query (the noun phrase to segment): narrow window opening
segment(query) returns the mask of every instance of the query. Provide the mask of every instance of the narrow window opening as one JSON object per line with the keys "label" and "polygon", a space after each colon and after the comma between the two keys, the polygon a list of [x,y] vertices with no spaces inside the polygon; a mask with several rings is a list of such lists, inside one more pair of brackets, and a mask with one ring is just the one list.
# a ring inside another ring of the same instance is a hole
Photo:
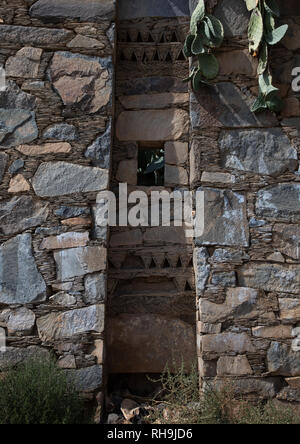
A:
{"label": "narrow window opening", "polygon": [[164,186],[164,151],[163,144],[154,142],[149,144],[140,144],[138,152],[138,186]]}

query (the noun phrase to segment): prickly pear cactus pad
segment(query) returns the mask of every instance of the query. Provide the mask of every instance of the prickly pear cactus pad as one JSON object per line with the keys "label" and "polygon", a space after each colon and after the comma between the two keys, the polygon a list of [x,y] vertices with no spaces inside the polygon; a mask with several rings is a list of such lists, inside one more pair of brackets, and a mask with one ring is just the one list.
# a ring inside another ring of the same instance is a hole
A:
{"label": "prickly pear cactus pad", "polygon": [[187,82],[191,81],[193,89],[197,92],[203,84],[209,84],[210,81],[217,77],[219,70],[219,65],[216,58],[212,52],[214,48],[220,47],[224,38],[224,32],[222,23],[214,16],[206,13],[206,10],[204,0],[199,0],[199,2],[191,17],[190,32],[186,39],[184,46],[184,53],[187,58],[192,57],[197,58],[197,62],[193,67],[189,77],[183,80]]}

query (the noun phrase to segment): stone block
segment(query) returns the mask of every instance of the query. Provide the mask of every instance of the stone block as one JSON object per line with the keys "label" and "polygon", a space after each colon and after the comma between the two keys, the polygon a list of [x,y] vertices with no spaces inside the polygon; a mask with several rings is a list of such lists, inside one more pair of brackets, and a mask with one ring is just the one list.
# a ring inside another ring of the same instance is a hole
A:
{"label": "stone block", "polygon": [[233,130],[227,131],[222,131],[219,139],[219,143],[221,152],[221,164],[223,168],[255,173],[265,175],[278,175],[288,171],[295,171],[298,165],[297,150],[291,143],[289,139],[280,128],[272,128],[270,129]]}
{"label": "stone block", "polygon": [[62,142],[64,143],[47,143],[43,145],[20,145],[15,148],[21,153],[28,156],[36,156],[48,154],[70,153],[72,149],[71,145],[66,142]]}
{"label": "stone block", "polygon": [[105,302],[106,298],[106,275],[103,273],[95,273],[97,274],[86,275],[84,283],[85,289],[84,300],[86,304],[90,304],[101,303]]}
{"label": "stone block", "polygon": [[87,274],[99,271],[104,271],[106,268],[106,259],[107,253],[106,248],[97,246],[91,246],[89,247],[84,247],[72,248],[65,250],[61,250],[54,253],[54,257],[57,268],[57,277],[59,281],[64,281],[74,277],[83,276]]}
{"label": "stone block", "polygon": [[17,52],[15,56],[9,57],[5,65],[6,75],[10,77],[25,78],[37,78],[39,73],[39,68],[42,54],[43,50],[39,48],[25,47]]}
{"label": "stone block", "polygon": [[163,3],[159,0],[119,0],[119,5],[118,18],[121,20],[130,20],[138,18],[151,17],[159,17],[161,18],[166,17],[168,18],[184,16],[190,17],[189,2],[185,0],[165,0]]}
{"label": "stone block", "polygon": [[160,93],[156,94],[151,94],[129,95],[117,97],[123,107],[127,110],[142,109],[161,109],[168,108],[176,106],[188,105],[189,101],[189,93]]}
{"label": "stone block", "polygon": [[225,332],[220,334],[210,335],[206,335],[202,337],[202,351],[205,353],[214,353],[218,354],[231,353],[235,353],[239,354],[255,352],[256,348],[252,344],[250,337],[245,333],[237,333]]}
{"label": "stone block", "polygon": [[219,358],[217,365],[217,376],[243,376],[252,375],[253,371],[246,356],[244,355],[239,355],[237,356],[223,356]]}
{"label": "stone block", "polygon": [[169,165],[165,164],[165,176],[164,178],[165,182],[165,186],[188,185],[189,181],[188,174],[187,170],[183,167],[179,166]]}
{"label": "stone block", "polygon": [[73,248],[78,247],[82,247],[86,246],[89,240],[89,232],[68,232],[59,235],[50,237],[44,238],[41,244],[40,249],[54,250],[59,249]]}
{"label": "stone block", "polygon": [[169,109],[167,110],[160,110],[124,111],[119,115],[116,126],[116,132],[117,138],[121,141],[163,141],[176,140],[180,139],[183,135],[187,134],[189,126],[189,116],[187,112],[181,109]]}
{"label": "stone block", "polygon": [[269,218],[281,221],[294,222],[300,222],[300,184],[296,183],[283,183],[268,187],[259,191],[257,195],[256,210],[257,217]]}
{"label": "stone block", "polygon": [[188,160],[188,143],[182,142],[168,142],[166,143],[165,144],[165,162],[166,164],[177,165],[184,165]]}
{"label": "stone block", "polygon": [[299,352],[293,352],[290,347],[286,344],[277,342],[272,342],[271,346],[268,351],[267,357],[268,369],[269,372],[274,375],[287,376],[300,376],[300,365]]}
{"label": "stone block", "polygon": [[196,245],[209,245],[244,246],[248,246],[249,242],[249,234],[248,223],[246,213],[246,202],[245,197],[241,194],[226,190],[222,190],[210,188],[199,188],[198,191],[204,192],[204,231],[202,236],[196,238]]}
{"label": "stone block", "polygon": [[66,370],[67,377],[70,383],[75,386],[76,389],[80,392],[85,392],[94,391],[98,389],[102,386],[103,378],[103,370],[102,366],[98,365],[93,366],[76,370]]}
{"label": "stone block", "polygon": [[59,340],[70,338],[76,335],[87,333],[102,333],[104,329],[104,305],[94,305],[85,308],[77,309],[60,313],[56,313],[54,312],[37,319],[37,326],[40,339],[45,342],[49,342]]}

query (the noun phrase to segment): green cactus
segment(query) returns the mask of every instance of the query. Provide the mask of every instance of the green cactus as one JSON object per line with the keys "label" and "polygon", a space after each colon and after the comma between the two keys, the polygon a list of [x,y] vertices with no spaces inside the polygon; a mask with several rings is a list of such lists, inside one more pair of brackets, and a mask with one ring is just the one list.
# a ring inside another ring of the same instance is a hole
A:
{"label": "green cactus", "polygon": [[184,79],[185,83],[191,81],[193,89],[197,92],[204,84],[211,84],[206,80],[212,80],[218,75],[219,69],[219,65],[217,59],[212,53],[213,49],[221,46],[224,38],[224,32],[222,23],[215,17],[206,13],[204,0],[200,0],[191,18],[190,33],[186,39],[183,50],[185,57],[189,58],[190,57],[197,56],[198,60],[197,66],[194,66],[188,78]]}
{"label": "green cactus", "polygon": [[258,67],[257,71],[259,82],[259,94],[252,107],[252,112],[257,112],[268,109],[276,113],[280,112],[283,106],[283,102],[279,95],[279,90],[272,85],[272,76],[270,72],[268,57],[269,53],[269,47],[276,44],[281,41],[288,29],[288,25],[282,25],[276,29],[276,18],[280,17],[280,10],[276,0],[245,0],[248,11],[252,11],[248,29],[249,47],[249,51],[254,57],[258,57]]}

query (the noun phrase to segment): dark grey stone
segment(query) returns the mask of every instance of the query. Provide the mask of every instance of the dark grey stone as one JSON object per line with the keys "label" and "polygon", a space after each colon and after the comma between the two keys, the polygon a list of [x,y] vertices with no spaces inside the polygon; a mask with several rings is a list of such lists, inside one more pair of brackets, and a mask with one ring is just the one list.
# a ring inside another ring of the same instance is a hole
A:
{"label": "dark grey stone", "polygon": [[73,384],[78,391],[93,391],[100,388],[102,386],[102,382],[103,378],[102,377],[103,373],[102,366],[98,365],[93,365],[95,366],[80,369],[76,370],[66,370],[67,377],[70,383]]}
{"label": "dark grey stone", "polygon": [[73,141],[78,139],[78,133],[76,127],[73,125],[66,124],[62,123],[63,124],[56,124],[49,127],[43,132],[43,138],[46,139],[55,139],[61,141]]}
{"label": "dark grey stone", "polygon": [[63,44],[69,41],[74,37],[74,33],[72,31],[68,31],[61,29],[50,28],[34,27],[22,26],[4,25],[0,25],[0,40],[2,43],[20,44],[24,45],[41,46],[48,46],[52,45]]}
{"label": "dark grey stone", "polygon": [[23,159],[17,159],[11,164],[8,170],[8,171],[10,174],[14,174],[18,172],[21,168],[23,168],[25,163]]}
{"label": "dark grey stone", "polygon": [[91,159],[94,166],[102,168],[110,168],[110,159],[112,136],[112,124],[111,120],[110,120],[104,133],[98,137],[96,139],[87,149],[85,153],[85,157]]}
{"label": "dark grey stone", "polygon": [[7,347],[5,352],[0,352],[0,370],[3,371],[8,370],[11,368],[33,359],[50,360],[51,356],[48,350],[37,346],[30,346],[26,348]]}
{"label": "dark grey stone", "polygon": [[250,14],[247,10],[244,0],[221,0],[218,4],[214,11],[214,15],[223,23],[225,37],[234,37],[244,35],[247,31],[248,26],[249,22]]}
{"label": "dark grey stone", "polygon": [[33,17],[38,18],[45,22],[51,22],[55,23],[67,20],[67,19],[74,20],[78,20],[82,22],[100,22],[106,20],[113,20],[115,17],[115,0],[58,0],[38,0],[30,9],[29,13]]}
{"label": "dark grey stone", "polygon": [[280,128],[272,128],[270,129],[259,129],[222,131],[220,135],[219,142],[221,153],[221,165],[225,168],[251,172],[266,175],[278,175],[286,171],[296,171],[298,164],[296,148],[292,146],[289,139]]}
{"label": "dark grey stone", "polygon": [[240,250],[220,249],[216,249],[212,257],[210,262],[213,263],[240,263],[244,261],[245,260],[249,260],[249,255],[244,252],[244,251]]}
{"label": "dark grey stone", "polygon": [[55,215],[64,219],[82,216],[83,215],[90,215],[90,208],[86,207],[77,207],[61,206],[59,209],[54,211]]}
{"label": "dark grey stone", "polygon": [[213,86],[201,88],[200,92],[191,94],[191,117],[192,127],[196,129],[216,127],[268,127],[277,126],[277,120],[274,114],[268,112],[264,112],[257,114],[251,113],[251,106],[254,98],[247,96],[236,86],[232,83],[226,82],[222,82]]}
{"label": "dark grey stone", "polygon": [[1,184],[4,174],[6,166],[8,159],[8,155],[0,152],[0,184]]}
{"label": "dark grey stone", "polygon": [[300,365],[299,352],[292,351],[290,347],[286,344],[277,342],[272,342],[271,346],[268,351],[267,358],[268,367],[268,371],[274,375],[287,376],[300,376]]}
{"label": "dark grey stone", "polygon": [[117,95],[133,95],[153,93],[178,92],[188,92],[188,85],[178,78],[174,77],[147,77],[143,78],[137,78],[132,81],[126,80],[118,82],[117,89]]}
{"label": "dark grey stone", "polygon": [[11,235],[25,230],[29,228],[38,226],[46,221],[49,212],[47,203],[36,201],[30,196],[21,195],[23,196],[14,196],[10,201],[0,202],[0,233],[6,235]]}
{"label": "dark grey stone", "polygon": [[118,3],[118,17],[120,20],[124,20],[147,17],[167,17],[190,16],[189,4],[188,0],[119,0]]}
{"label": "dark grey stone", "polygon": [[207,245],[242,246],[248,246],[249,242],[249,232],[246,211],[246,200],[244,195],[227,190],[223,190],[210,188],[200,188],[196,191],[204,192],[204,230],[202,235],[196,238],[196,246]]}
{"label": "dark grey stone", "polygon": [[94,191],[100,191],[105,190],[108,186],[108,170],[92,167],[78,165],[65,162],[45,162],[40,165],[32,181],[32,185],[34,190],[37,195],[43,197],[60,196],[64,195]]}
{"label": "dark grey stone", "polygon": [[210,273],[211,267],[208,262],[209,256],[208,250],[204,247],[199,248],[195,248],[194,251],[194,258],[193,258],[195,270],[196,278],[196,288],[197,296],[201,296],[206,286]]}
{"label": "dark grey stone", "polygon": [[6,109],[0,108],[0,148],[8,148],[16,146],[20,144],[28,143],[34,140],[38,137],[38,130],[35,119],[35,113],[31,111],[15,109]]}
{"label": "dark grey stone", "polygon": [[268,187],[259,191],[257,195],[256,210],[257,217],[267,217],[281,221],[294,222],[300,221],[300,184],[296,183],[284,183]]}
{"label": "dark grey stone", "polygon": [[[244,378],[242,379],[235,379],[233,386],[233,390],[235,394],[239,396],[244,395],[254,395],[258,398],[263,399],[267,399],[274,398],[283,385],[282,379],[278,378]],[[207,387],[212,386],[219,390],[228,387],[228,381],[225,379],[216,379],[215,381],[211,381],[211,385],[210,383],[209,386],[205,385],[204,388]]]}
{"label": "dark grey stone", "polygon": [[0,248],[0,303],[7,304],[24,304],[41,302],[46,300],[46,285],[42,276],[39,272],[34,259],[32,251],[32,241],[31,234],[26,233],[17,236],[2,244]]}
{"label": "dark grey stone", "polygon": [[216,286],[227,287],[235,287],[236,283],[236,277],[235,272],[231,271],[233,272],[217,272],[213,273],[211,283]]}

